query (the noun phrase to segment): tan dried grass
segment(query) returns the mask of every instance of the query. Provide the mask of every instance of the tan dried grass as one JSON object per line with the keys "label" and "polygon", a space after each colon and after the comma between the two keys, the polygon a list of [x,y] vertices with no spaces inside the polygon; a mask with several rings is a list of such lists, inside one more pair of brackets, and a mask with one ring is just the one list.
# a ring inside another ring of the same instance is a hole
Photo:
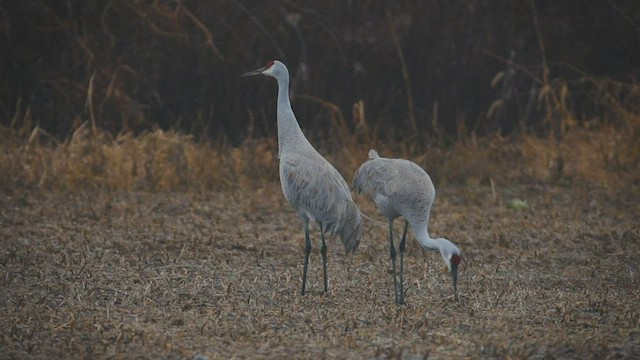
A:
{"label": "tan dried grass", "polygon": [[[494,195],[486,186],[442,186],[435,205],[431,231],[458,241],[464,256],[460,271],[460,303],[453,302],[451,284],[438,254],[421,251],[411,236],[405,260],[407,306],[394,306],[386,227],[366,220],[364,240],[355,254],[347,258],[336,239],[329,239],[329,292],[323,295],[319,247],[314,247],[310,261],[308,295],[300,296],[304,238],[297,217],[285,201],[277,184],[269,182],[250,191],[236,190],[185,192],[154,192],[83,190],[41,193],[23,190],[1,195],[0,234],[4,244],[0,256],[0,346],[2,358],[184,358],[188,359],[269,358],[531,358],[632,358],[640,356],[638,299],[640,282],[637,260],[640,250],[638,192],[623,189],[616,191],[547,185],[498,186]],[[504,205],[514,198],[524,199],[529,207],[516,210]],[[362,204],[363,212],[378,216],[370,201]]]}
{"label": "tan dried grass", "polygon": [[[299,295],[303,237],[298,220],[279,190],[276,139],[248,138],[237,147],[196,140],[179,132],[158,130],[114,137],[83,125],[68,139],[61,142],[37,128],[30,131],[2,129],[0,228],[4,249],[0,254],[0,351],[9,358],[290,358],[414,358],[428,356],[451,358],[635,357],[640,354],[637,338],[640,315],[633,301],[638,295],[639,218],[638,161],[632,136],[613,127],[568,130],[561,145],[566,161],[564,176],[559,182],[554,176],[557,146],[551,140],[526,134],[510,137],[463,138],[450,147],[434,146],[418,153],[416,146],[399,146],[377,139],[375,145],[383,155],[411,158],[425,167],[437,181],[438,193],[431,226],[432,233],[449,237],[461,246],[464,258],[460,280],[461,302],[452,303],[450,282],[437,254],[424,253],[410,240],[405,263],[408,305],[399,308],[393,304],[384,222],[365,221],[365,237],[356,254],[348,259],[330,239],[330,293],[321,295],[321,268],[316,248],[310,262],[310,295]],[[365,159],[368,145],[349,138],[334,138],[320,149],[349,181],[351,172]],[[373,204],[356,199],[366,215],[380,218]]]}
{"label": "tan dried grass", "polygon": [[[277,182],[277,143],[273,138],[248,138],[238,147],[221,146],[208,141],[194,141],[192,137],[173,131],[156,130],[135,136],[130,133],[118,135],[114,138],[103,132],[93,135],[88,127],[82,126],[68,140],[58,141],[38,128],[33,129],[29,138],[21,138],[6,128],[3,132],[3,151],[0,155],[0,170],[3,175],[5,187],[22,186],[35,186],[43,188],[72,189],[79,187],[154,191],[200,189],[251,188],[263,183]],[[639,181],[640,152],[632,134],[608,126],[590,130],[577,128],[565,133],[560,147],[556,147],[554,140],[526,134],[506,137],[496,135],[478,139],[474,137],[457,142],[448,148],[432,147],[417,153],[377,140],[375,146],[383,156],[410,158],[426,168],[437,183],[489,184],[492,180],[500,183],[556,181],[558,151],[562,151],[564,164],[562,180],[615,188]],[[368,146],[355,143],[348,139],[342,141],[334,139],[332,149],[324,154],[349,181],[353,172],[366,158]]]}
{"label": "tan dried grass", "polygon": [[85,124],[77,130],[68,140],[61,142],[51,141],[51,137],[39,128],[35,128],[28,139],[21,139],[16,133],[5,129],[2,154],[0,158],[0,168],[6,179],[5,186],[36,186],[46,188],[74,189],[78,187],[128,190],[141,189],[155,191],[197,189],[220,189],[240,184],[249,186],[263,181],[273,181],[277,172],[274,168],[274,142],[249,139],[238,148],[219,146],[207,141],[197,142],[190,136],[172,131],[157,130],[134,136],[130,133],[118,135],[114,138],[103,132],[94,135]]}

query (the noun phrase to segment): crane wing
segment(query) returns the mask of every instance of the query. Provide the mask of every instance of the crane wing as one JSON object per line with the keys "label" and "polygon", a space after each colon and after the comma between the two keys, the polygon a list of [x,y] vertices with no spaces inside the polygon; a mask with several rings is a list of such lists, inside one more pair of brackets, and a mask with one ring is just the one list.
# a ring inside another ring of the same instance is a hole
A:
{"label": "crane wing", "polygon": [[394,164],[386,159],[376,157],[367,161],[358,168],[353,179],[353,188],[355,193],[364,193],[374,199],[377,195],[389,196],[392,191],[391,186],[392,188],[398,175],[398,169]]}
{"label": "crane wing", "polygon": [[354,175],[353,188],[355,193],[364,193],[373,200],[387,218],[392,219],[400,215],[410,217],[412,212],[419,213],[425,211],[426,207],[431,206],[435,193],[432,183],[427,173],[418,165],[407,160],[401,159],[380,158],[373,149],[369,154],[370,159],[360,166]]}
{"label": "crane wing", "polygon": [[347,253],[354,251],[362,237],[361,215],[357,206],[353,201],[347,184],[338,171],[321,156],[313,157],[294,154],[288,154],[280,158],[280,180],[285,197],[296,210],[303,221],[318,221],[322,223],[323,231],[335,234],[339,234],[346,249]]}

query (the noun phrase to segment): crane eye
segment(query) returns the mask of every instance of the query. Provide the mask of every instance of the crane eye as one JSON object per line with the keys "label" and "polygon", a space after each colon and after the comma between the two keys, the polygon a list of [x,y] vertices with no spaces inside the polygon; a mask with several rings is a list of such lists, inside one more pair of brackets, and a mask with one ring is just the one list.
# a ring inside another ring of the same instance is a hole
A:
{"label": "crane eye", "polygon": [[461,257],[458,255],[452,255],[451,260],[452,263],[456,265],[460,265],[459,264],[461,261]]}
{"label": "crane eye", "polygon": [[274,61],[272,61],[274,60],[270,61],[266,64],[266,68],[269,68],[274,65]]}

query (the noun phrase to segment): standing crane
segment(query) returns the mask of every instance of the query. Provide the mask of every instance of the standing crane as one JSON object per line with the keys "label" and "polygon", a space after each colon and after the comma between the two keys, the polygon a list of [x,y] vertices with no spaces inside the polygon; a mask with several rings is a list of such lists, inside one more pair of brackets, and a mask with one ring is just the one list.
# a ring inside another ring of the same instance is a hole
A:
{"label": "standing crane", "polygon": [[276,79],[278,86],[277,110],[278,148],[280,182],[285,197],[295,210],[303,223],[306,241],[302,285],[302,294],[305,294],[308,260],[312,248],[309,231],[309,222],[316,221],[320,227],[322,243],[321,251],[323,263],[324,293],[328,288],[325,233],[339,234],[347,254],[354,253],[362,237],[362,220],[360,210],[351,197],[349,186],[337,170],[311,145],[302,132],[291,107],[289,96],[289,75],[287,67],[280,61],[269,61],[265,66],[246,73],[241,76],[267,75]]}
{"label": "standing crane", "polygon": [[[452,277],[455,297],[458,302],[457,286],[458,266],[461,261],[460,251],[456,245],[444,238],[432,239],[428,232],[428,222],[432,205],[436,194],[434,186],[428,174],[419,166],[411,161],[400,159],[381,158],[375,150],[369,150],[369,159],[357,169],[353,180],[353,188],[356,193],[364,193],[371,198],[388,221],[389,231],[390,253],[392,262],[396,304],[404,304],[403,279],[403,260],[405,249],[405,239],[409,223],[419,244],[427,250],[439,250]],[[393,237],[393,221],[400,216],[404,217],[405,221],[403,234],[399,244],[400,258],[400,278],[398,283],[396,272],[396,253]]]}

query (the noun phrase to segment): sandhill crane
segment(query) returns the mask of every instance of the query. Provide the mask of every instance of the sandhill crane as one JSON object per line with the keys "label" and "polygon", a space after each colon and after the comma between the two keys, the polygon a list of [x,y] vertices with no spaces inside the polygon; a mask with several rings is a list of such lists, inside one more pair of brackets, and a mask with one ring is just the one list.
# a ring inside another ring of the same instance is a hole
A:
{"label": "sandhill crane", "polygon": [[303,223],[306,243],[302,284],[302,294],[305,294],[308,261],[312,246],[309,231],[309,222],[318,221],[322,242],[321,250],[323,265],[324,293],[328,289],[326,247],[324,234],[329,232],[333,235],[339,234],[347,254],[354,252],[362,238],[362,223],[360,210],[351,197],[350,188],[337,170],[323,157],[315,149],[304,136],[292,110],[289,97],[289,75],[287,67],[280,61],[275,60],[258,69],[245,73],[243,77],[263,74],[275,78],[278,84],[277,113],[279,170],[281,186],[285,197],[295,210]]}
{"label": "sandhill crane", "polygon": [[[457,288],[457,269],[461,259],[458,247],[445,238],[432,239],[428,232],[428,223],[430,212],[436,193],[432,182],[428,174],[418,165],[408,160],[398,159],[381,158],[375,150],[369,150],[369,159],[357,169],[353,180],[353,188],[356,193],[363,192],[373,199],[379,209],[388,220],[389,231],[390,253],[392,262],[396,303],[404,304],[403,279],[403,260],[407,227],[410,224],[419,244],[424,248],[430,250],[439,250],[452,276],[455,297],[458,301]],[[396,253],[393,237],[393,221],[402,215],[405,219],[404,231],[399,245],[400,257],[400,272],[399,287],[396,278]]]}

